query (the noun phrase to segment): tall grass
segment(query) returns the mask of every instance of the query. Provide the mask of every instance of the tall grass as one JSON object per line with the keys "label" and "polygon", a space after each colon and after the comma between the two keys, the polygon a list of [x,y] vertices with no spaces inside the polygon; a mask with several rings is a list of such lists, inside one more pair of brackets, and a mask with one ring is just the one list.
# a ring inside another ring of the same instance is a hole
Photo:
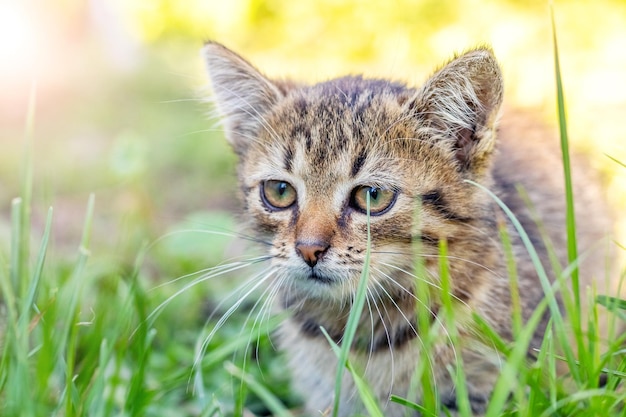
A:
{"label": "tall grass", "polygon": [[[354,377],[365,405],[367,405],[370,411],[378,415],[382,415],[369,391],[365,389],[361,379],[352,366],[348,362],[348,358],[357,329],[365,304],[369,274],[371,244],[370,221],[370,194],[368,190],[366,198],[367,230],[366,252],[364,264],[352,305],[342,340],[342,345],[338,352],[338,362],[335,385],[335,391],[333,409],[333,417],[338,415],[341,398],[341,390],[344,371],[344,367],[348,367]],[[332,340],[326,335],[332,346]]]}

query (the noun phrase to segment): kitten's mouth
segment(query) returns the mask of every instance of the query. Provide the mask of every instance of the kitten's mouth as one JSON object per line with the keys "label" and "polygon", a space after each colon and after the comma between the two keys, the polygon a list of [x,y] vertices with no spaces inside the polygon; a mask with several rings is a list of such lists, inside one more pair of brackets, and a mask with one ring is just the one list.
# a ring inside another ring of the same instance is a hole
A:
{"label": "kitten's mouth", "polygon": [[327,276],[322,275],[317,271],[315,269],[311,269],[307,279],[324,284],[329,285],[333,282],[333,279]]}

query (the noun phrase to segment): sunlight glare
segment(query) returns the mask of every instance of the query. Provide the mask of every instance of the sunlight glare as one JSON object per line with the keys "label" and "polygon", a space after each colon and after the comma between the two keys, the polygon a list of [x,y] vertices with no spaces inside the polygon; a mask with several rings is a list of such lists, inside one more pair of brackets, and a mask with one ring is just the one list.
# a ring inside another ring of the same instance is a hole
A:
{"label": "sunlight glare", "polygon": [[35,69],[37,36],[33,16],[29,16],[28,12],[24,6],[17,2],[2,2],[0,5],[0,75],[4,77],[11,76],[23,76],[30,73]]}

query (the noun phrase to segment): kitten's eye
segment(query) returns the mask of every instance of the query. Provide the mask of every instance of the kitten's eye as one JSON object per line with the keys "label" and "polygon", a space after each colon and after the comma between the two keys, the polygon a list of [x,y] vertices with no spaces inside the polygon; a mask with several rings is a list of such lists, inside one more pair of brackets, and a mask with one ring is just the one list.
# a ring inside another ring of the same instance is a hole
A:
{"label": "kitten's eye", "polygon": [[375,215],[382,214],[392,207],[396,199],[396,194],[394,191],[377,187],[367,186],[360,186],[355,188],[352,192],[350,205],[363,213],[367,213],[367,194],[370,193],[370,214]]}
{"label": "kitten's eye", "polygon": [[296,191],[292,185],[284,181],[268,180],[263,182],[261,190],[262,199],[265,204],[271,208],[276,209],[284,209],[290,207],[296,200],[297,195]]}

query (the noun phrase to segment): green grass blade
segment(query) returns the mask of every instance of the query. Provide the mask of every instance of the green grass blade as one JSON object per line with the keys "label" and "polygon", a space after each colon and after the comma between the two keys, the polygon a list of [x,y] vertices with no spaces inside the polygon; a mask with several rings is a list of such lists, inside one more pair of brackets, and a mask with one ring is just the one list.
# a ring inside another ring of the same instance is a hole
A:
{"label": "green grass blade", "polygon": [[[564,95],[561,73],[555,22],[553,9],[551,9],[551,19],[553,40],[556,84],[557,94],[557,105],[561,148],[564,173],[566,200],[566,222],[568,237],[568,259],[571,264],[577,259],[577,248],[575,235],[576,225],[575,219],[573,189],[571,173],[571,163],[570,158]],[[578,270],[572,271],[573,284],[576,294],[579,294]],[[580,309],[580,298],[578,295],[577,305]]]}
{"label": "green grass blade", "polygon": [[21,279],[23,275],[23,268],[21,255],[24,237],[22,230],[23,200],[20,198],[16,198],[12,200],[11,207],[11,228],[10,277],[11,285],[16,296],[20,296]]}
{"label": "green grass blade", "polygon": [[[557,104],[561,149],[565,183],[566,203],[566,217],[568,260],[570,264],[574,263],[578,256],[576,236],[576,224],[574,208],[574,202],[569,145],[566,116],[564,94],[562,82],[555,21],[553,8],[551,6],[551,18],[553,41],[553,47],[557,95]],[[580,322],[580,312],[581,306],[578,267],[572,271],[572,283],[578,316],[571,318]]]}
{"label": "green grass blade", "polygon": [[626,168],[626,164],[623,162],[607,154],[604,155],[609,158],[611,160],[619,165],[624,168]]}
{"label": "green grass blade", "polygon": [[20,225],[19,214],[21,210],[21,199],[17,198],[12,201],[11,208],[11,247],[9,263],[7,270],[10,272],[6,275],[3,274],[2,287],[2,299],[6,305],[8,318],[7,325],[13,323],[17,323],[18,310],[17,301],[19,294],[17,294],[20,277],[20,263],[19,259],[20,233]]}
{"label": "green grass blade", "polygon": [[603,295],[599,295],[595,298],[597,303],[605,307],[611,311],[613,311],[616,309],[626,310],[626,300],[615,297]]}
{"label": "green grass blade", "polygon": [[106,382],[104,369],[105,371],[113,350],[108,341],[105,339],[101,341],[98,358],[98,371],[94,377],[91,392],[87,402],[88,408],[88,415],[91,417],[106,417],[106,398],[103,394],[105,390]]}
{"label": "green grass blade", "polygon": [[0,293],[2,296],[1,300],[5,305],[5,311],[0,314],[0,320],[4,320],[0,325],[0,393],[4,390],[6,384],[8,371],[10,347],[15,339],[15,328],[13,324],[17,322],[16,317],[17,315],[15,305],[16,301],[10,279],[10,274],[5,272],[9,270],[8,264],[0,252]]}
{"label": "green grass blade", "polygon": [[503,410],[510,397],[511,389],[515,387],[520,382],[519,373],[525,369],[525,363],[530,342],[537,326],[538,326],[549,303],[545,298],[537,307],[522,329],[515,343],[499,376],[495,386],[486,412],[484,417],[496,417],[501,416]]}
{"label": "green grass blade", "polygon": [[394,402],[402,405],[405,407],[419,412],[421,416],[426,417],[438,417],[439,415],[432,412],[426,408],[420,405],[408,400],[401,397],[395,396],[397,395],[392,395],[390,399]]}
{"label": "green grass blade", "polygon": [[[18,301],[19,315],[16,317],[10,314],[11,319],[11,323],[16,323],[11,332],[8,332],[15,348],[13,355],[14,361],[13,384],[20,385],[20,389],[25,395],[29,396],[34,394],[37,395],[36,388],[36,384],[33,380],[28,353],[31,349],[31,327],[37,318],[32,316],[35,311],[35,299],[41,280],[50,235],[52,220],[52,209],[50,209],[47,218],[36,265],[32,279],[28,280],[22,273],[20,278],[21,282],[28,285],[26,295]],[[32,415],[32,400],[26,405],[19,405],[27,415]]]}
{"label": "green grass blade", "polygon": [[[592,389],[576,392],[558,401],[542,413],[539,417],[548,417],[561,414],[556,414],[559,409],[563,408],[567,405],[579,406],[580,404],[584,403],[588,400],[596,398],[600,399],[617,401],[621,399],[618,393],[608,391],[604,389]],[[578,415],[594,415],[592,414],[575,414]]]}
{"label": "green grass blade", "polygon": [[[355,369],[348,359],[346,362],[346,367],[351,374],[360,397],[366,409],[371,417],[385,417],[371,388],[367,383]],[[337,357],[340,357],[341,353],[341,349],[332,339],[325,329],[321,328],[322,333],[326,338]]]}
{"label": "green grass blade", "polygon": [[[419,399],[417,394],[405,400],[420,401],[419,407],[423,409],[422,414],[439,415],[439,400],[435,380],[433,362],[430,352],[432,352],[435,344],[440,340],[442,331],[439,323],[431,321],[432,314],[431,306],[440,303],[440,290],[434,290],[428,281],[429,274],[426,268],[424,257],[419,255],[423,253],[421,237],[417,236],[413,241],[414,264],[415,278],[414,282],[417,300],[415,308],[415,315],[418,335],[420,335],[421,345],[420,353],[415,371],[410,384],[410,393],[419,393]],[[421,234],[422,230],[422,201],[418,199],[414,208],[413,221],[417,231]]]}
{"label": "green grass blade", "polygon": [[35,303],[35,297],[43,272],[51,230],[53,209],[49,208],[48,214],[42,238],[42,241],[38,255],[36,264],[32,279],[31,279],[26,297],[23,301],[22,306],[22,310],[20,314],[20,319],[25,331],[30,317],[29,310],[32,309]]}
{"label": "green grass blade", "polygon": [[584,371],[592,368],[591,360],[588,356],[585,347],[581,313],[581,301],[579,277],[579,269],[576,263],[578,256],[576,233],[576,224],[570,155],[565,106],[564,91],[562,81],[557,39],[555,19],[553,6],[551,4],[551,23],[553,39],[556,84],[559,127],[565,184],[566,202],[566,219],[568,258],[569,265],[576,265],[571,272],[572,288],[574,298],[575,308],[568,311],[576,342],[579,359],[583,365],[583,380],[588,377]]}
{"label": "green grass blade", "polygon": [[[550,304],[550,308],[554,310],[558,314],[558,306],[550,288],[551,285],[545,269],[537,252],[530,238],[519,221],[514,214],[499,197],[486,187],[478,183],[471,180],[465,180],[466,182],[475,186],[485,192],[489,197],[493,199],[496,203],[503,211],[510,220],[523,243],[525,248],[530,256],[536,271],[539,276],[544,292],[547,296],[551,294],[552,298],[548,300]],[[558,316],[561,316],[559,312]]]}
{"label": "green grass blade", "polygon": [[472,414],[470,404],[462,357],[454,305],[452,298],[452,293],[451,280],[448,259],[448,248],[446,239],[441,239],[439,246],[439,275],[441,284],[441,300],[443,309],[445,324],[450,342],[457,353],[456,358],[455,369],[449,370],[455,374],[451,376],[455,379],[456,398],[459,415],[464,416],[469,416]]}
{"label": "green grass blade", "polygon": [[258,396],[268,408],[271,412],[273,416],[282,417],[294,417],[291,413],[269,390],[250,375],[246,373],[231,362],[227,362],[224,366],[228,373],[244,382],[248,388]]}
{"label": "green grass blade", "polygon": [[132,308],[135,313],[140,324],[132,337],[133,341],[130,351],[135,361],[135,369],[129,383],[129,387],[127,397],[125,404],[126,409],[131,416],[141,416],[145,414],[145,409],[153,399],[153,392],[146,387],[146,379],[148,364],[153,352],[153,344],[156,334],[156,330],[151,325],[147,319],[148,315],[148,298],[139,280],[140,266],[142,263],[145,252],[141,252],[136,261],[135,268],[131,276],[131,280]]}
{"label": "green grass blade", "polygon": [[69,417],[77,414],[77,410],[80,405],[75,394],[74,371],[78,345],[78,324],[79,302],[82,296],[82,290],[85,285],[84,274],[85,267],[90,254],[89,248],[91,228],[93,219],[94,201],[94,194],[89,197],[83,229],[83,235],[80,244],[78,258],[71,277],[64,290],[70,292],[67,307],[65,319],[60,332],[59,355],[64,356],[65,364],[65,390],[64,394],[65,406],[65,416]]}
{"label": "green grass blade", "polygon": [[34,416],[33,402],[31,398],[33,382],[29,370],[28,354],[29,348],[28,319],[24,318],[27,324],[23,324],[20,314],[25,308],[23,302],[24,289],[27,282],[26,268],[22,258],[23,249],[25,245],[24,240],[30,241],[23,233],[23,220],[24,212],[22,199],[17,198],[12,201],[12,215],[10,275],[9,282],[4,282],[3,287],[8,287],[7,291],[2,294],[7,306],[7,317],[6,330],[4,336],[5,352],[2,359],[4,375],[7,379],[2,399],[3,407],[9,415],[14,415],[18,409],[21,416]]}
{"label": "green grass blade", "polygon": [[[474,312],[472,314],[474,327],[478,334],[482,339],[483,342],[489,346],[493,347],[496,351],[506,355],[511,354],[511,349],[502,338],[489,324],[482,316]],[[521,329],[518,333],[521,333]]]}
{"label": "green grass blade", "polygon": [[370,217],[370,194],[368,191],[367,196],[367,240],[365,260],[357,289],[347,322],[345,331],[342,339],[342,343],[336,375],[335,388],[335,395],[333,407],[333,416],[337,417],[338,413],[341,396],[341,388],[343,377],[345,367],[346,367],[351,346],[355,336],[358,325],[365,303],[367,286],[369,275],[370,254],[371,250]]}

